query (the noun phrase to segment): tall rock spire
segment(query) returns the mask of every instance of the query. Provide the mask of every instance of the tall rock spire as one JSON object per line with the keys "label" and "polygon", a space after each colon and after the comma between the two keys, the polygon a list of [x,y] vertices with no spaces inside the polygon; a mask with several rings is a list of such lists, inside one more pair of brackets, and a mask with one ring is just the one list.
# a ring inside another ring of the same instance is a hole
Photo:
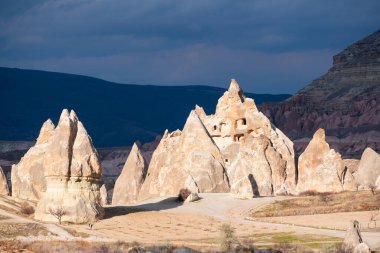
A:
{"label": "tall rock spire", "polygon": [[100,205],[99,191],[101,174],[101,169],[98,154],[92,143],[91,139],[84,127],[73,110],[69,113],[67,109],[63,109],[56,129],[50,120],[46,121],[43,125],[36,143],[25,155],[18,164],[12,167],[12,195],[19,198],[38,201],[35,217],[37,219],[49,221],[57,221],[51,214],[49,210],[62,206],[67,212],[63,219],[64,220],[77,223],[85,222],[96,217],[100,218],[103,214],[103,210]]}
{"label": "tall rock spire", "polygon": [[146,174],[147,166],[138,144],[134,143],[126,162],[120,175],[117,179],[114,188],[112,199],[112,204],[128,204],[137,202],[139,192],[144,181]]}

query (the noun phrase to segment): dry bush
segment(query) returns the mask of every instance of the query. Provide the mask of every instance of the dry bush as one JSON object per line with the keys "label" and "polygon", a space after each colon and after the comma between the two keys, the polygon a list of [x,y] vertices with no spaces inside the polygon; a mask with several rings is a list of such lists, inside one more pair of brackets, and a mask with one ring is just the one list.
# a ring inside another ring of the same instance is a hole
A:
{"label": "dry bush", "polygon": [[10,240],[0,240],[0,252],[24,252],[27,246],[26,245],[24,242],[16,240],[17,239],[12,239]]}
{"label": "dry bush", "polygon": [[310,191],[305,191],[300,193],[298,196],[325,196],[333,194],[332,192],[320,192],[312,190],[308,190]]}
{"label": "dry bush", "polygon": [[235,229],[229,224],[224,223],[224,225],[223,223],[219,229],[220,233],[220,235],[219,242],[221,250],[228,251],[232,249],[234,244],[238,243],[238,241],[235,235]]}
{"label": "dry bush", "polygon": [[275,245],[274,244],[274,249],[277,250],[282,253],[312,253],[313,251],[314,250],[309,250],[302,246],[294,243],[283,242]]}
{"label": "dry bush", "polygon": [[20,210],[21,213],[27,215],[33,214],[35,212],[34,207],[29,204],[29,203],[25,201],[21,203]]}
{"label": "dry bush", "polygon": [[183,189],[180,189],[177,199],[177,201],[181,201],[182,202],[186,200],[187,198],[191,193],[191,191],[190,190],[186,188],[181,188]]}

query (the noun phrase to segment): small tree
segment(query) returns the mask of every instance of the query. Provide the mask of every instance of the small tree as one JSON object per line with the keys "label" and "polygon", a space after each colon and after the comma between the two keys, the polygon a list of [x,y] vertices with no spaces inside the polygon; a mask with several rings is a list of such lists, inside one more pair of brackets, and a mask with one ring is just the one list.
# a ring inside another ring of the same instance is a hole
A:
{"label": "small tree", "polygon": [[221,250],[223,250],[227,251],[231,250],[234,243],[238,243],[238,241],[235,235],[235,229],[229,224],[224,223],[219,229],[220,231],[220,244]]}
{"label": "small tree", "polygon": [[52,208],[50,206],[49,211],[49,213],[58,219],[60,225],[61,223],[62,217],[67,214],[67,212],[62,205],[59,205],[59,206]]}
{"label": "small tree", "polygon": [[373,196],[374,195],[376,194],[376,186],[374,184],[370,184],[369,187],[370,190]]}

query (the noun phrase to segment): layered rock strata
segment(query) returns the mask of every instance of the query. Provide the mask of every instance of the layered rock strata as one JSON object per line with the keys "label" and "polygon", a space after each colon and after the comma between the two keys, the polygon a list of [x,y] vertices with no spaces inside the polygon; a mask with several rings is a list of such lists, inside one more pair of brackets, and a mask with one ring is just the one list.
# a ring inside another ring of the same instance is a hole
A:
{"label": "layered rock strata", "polygon": [[333,65],[328,72],[315,80],[287,100],[274,104],[263,105],[261,108],[274,124],[282,129],[294,142],[296,146],[296,152],[300,155],[315,131],[319,128],[324,128],[329,138],[329,143],[345,157],[360,157],[365,148],[370,147],[378,152],[380,151],[380,36],[380,29],[372,34],[348,47],[333,58]]}

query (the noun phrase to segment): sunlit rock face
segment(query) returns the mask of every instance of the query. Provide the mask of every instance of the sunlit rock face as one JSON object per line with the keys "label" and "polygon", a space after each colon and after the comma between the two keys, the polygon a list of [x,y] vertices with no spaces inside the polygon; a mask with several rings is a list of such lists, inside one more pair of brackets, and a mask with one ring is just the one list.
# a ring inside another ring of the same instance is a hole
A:
{"label": "sunlit rock face", "polygon": [[339,192],[343,190],[343,184],[344,180],[343,178],[346,166],[339,153],[332,149],[331,149],[325,138],[325,132],[323,129],[319,129],[314,135],[306,149],[299,158],[298,165],[298,175],[297,192],[313,191],[320,192]]}
{"label": "sunlit rock face", "polygon": [[182,132],[178,130],[171,133],[166,132],[154,154],[150,163],[147,176],[140,194],[141,199],[156,195],[176,195],[181,187],[186,187],[195,192],[231,192],[239,197],[267,196],[276,194],[293,192],[295,185],[295,178],[296,174],[294,158],[293,143],[260,112],[252,99],[246,98],[236,81],[232,80],[229,88],[219,100],[214,115],[207,115],[201,107],[197,106],[190,114]]}
{"label": "sunlit rock face", "polygon": [[12,172],[12,194],[16,197],[33,200],[38,200],[38,203],[35,214],[36,219],[48,221],[58,221],[55,217],[50,214],[50,210],[56,209],[59,207],[65,210],[65,214],[62,218],[63,221],[68,221],[78,223],[85,222],[96,217],[102,217],[103,211],[100,205],[99,185],[101,180],[101,169],[97,153],[88,134],[83,125],[78,119],[74,111],[69,112],[65,109],[62,113],[56,129],[50,120],[44,123],[37,141],[36,145],[31,148],[22,159],[19,164],[13,167]]}
{"label": "sunlit rock face", "polygon": [[359,189],[368,189],[372,187],[374,187],[378,189],[380,189],[380,155],[370,148],[367,148],[363,153],[357,168],[357,173],[356,177]]}
{"label": "sunlit rock face", "polygon": [[54,132],[55,127],[50,119],[45,122],[41,128],[36,144],[28,150],[26,154],[22,157],[20,162],[16,165],[12,166],[11,176],[12,190],[12,196],[23,199],[36,201],[40,199],[44,191],[46,191],[46,181],[44,175],[44,159],[51,139]]}
{"label": "sunlit rock face", "polygon": [[120,175],[116,181],[113,192],[112,203],[113,205],[118,204],[127,204],[134,203],[137,201],[139,193],[145,178],[146,174],[147,166],[144,158],[141,152],[138,144],[134,143],[131,151]]}

